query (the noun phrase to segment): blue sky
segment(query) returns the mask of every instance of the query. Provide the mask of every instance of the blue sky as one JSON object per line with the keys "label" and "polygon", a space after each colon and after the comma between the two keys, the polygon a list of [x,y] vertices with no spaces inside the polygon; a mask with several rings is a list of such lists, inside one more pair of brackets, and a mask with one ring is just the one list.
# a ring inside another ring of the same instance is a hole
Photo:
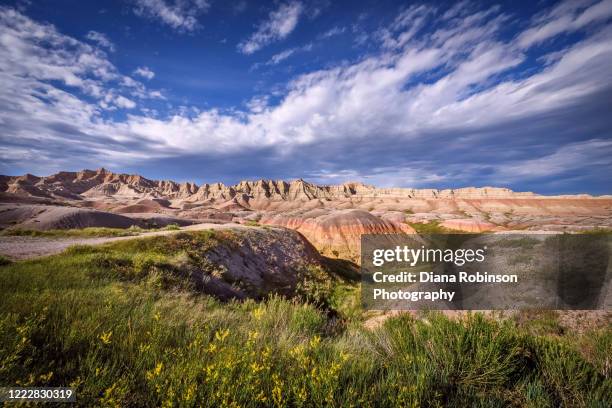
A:
{"label": "blue sky", "polygon": [[612,194],[612,0],[492,2],[294,1],[263,2],[199,0],[33,1],[0,1],[0,173],[14,175],[28,172],[43,175],[58,171],[100,167],[181,181],[234,183],[242,179],[303,179],[324,184],[357,180],[381,186],[448,188],[491,185],[547,193]]}

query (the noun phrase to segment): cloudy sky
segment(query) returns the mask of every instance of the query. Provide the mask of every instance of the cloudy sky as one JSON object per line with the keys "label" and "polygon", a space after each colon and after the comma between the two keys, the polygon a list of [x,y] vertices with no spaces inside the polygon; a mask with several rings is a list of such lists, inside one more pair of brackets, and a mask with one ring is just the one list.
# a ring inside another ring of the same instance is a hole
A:
{"label": "cloudy sky", "polygon": [[548,193],[612,193],[612,0],[503,2],[498,5],[488,2],[298,1],[157,0],[75,1],[19,1],[0,1],[0,174],[49,174],[61,170],[104,167],[120,172],[136,172],[151,178],[232,183],[242,179],[303,179],[328,184],[357,179],[374,185],[436,188],[491,185]]}

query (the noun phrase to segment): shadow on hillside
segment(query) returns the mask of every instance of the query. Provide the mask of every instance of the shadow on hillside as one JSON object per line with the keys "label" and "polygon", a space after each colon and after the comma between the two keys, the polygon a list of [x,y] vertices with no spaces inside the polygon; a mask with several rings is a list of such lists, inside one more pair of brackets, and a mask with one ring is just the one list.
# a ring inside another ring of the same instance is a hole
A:
{"label": "shadow on hillside", "polygon": [[360,267],[355,263],[348,260],[336,258],[331,258],[322,256],[322,264],[332,275],[341,279],[348,282],[355,283],[360,281]]}

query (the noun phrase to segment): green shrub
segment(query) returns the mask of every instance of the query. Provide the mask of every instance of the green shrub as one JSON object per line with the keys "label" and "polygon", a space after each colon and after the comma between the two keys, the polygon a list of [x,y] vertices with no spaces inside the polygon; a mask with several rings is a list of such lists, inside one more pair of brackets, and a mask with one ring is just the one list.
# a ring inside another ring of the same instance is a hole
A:
{"label": "green shrub", "polygon": [[433,220],[428,223],[421,223],[405,222],[409,225],[419,234],[446,234],[453,233],[455,234],[460,232],[451,230],[441,226],[439,221]]}
{"label": "green shrub", "polygon": [[2,255],[0,255],[0,266],[8,265],[11,264],[11,260],[6,257]]}
{"label": "green shrub", "polygon": [[180,230],[180,226],[177,224],[175,222],[164,227],[163,230],[172,231],[176,230]]}
{"label": "green shrub", "polygon": [[300,280],[296,286],[296,292],[299,298],[306,302],[309,302],[324,308],[329,308],[333,290],[333,282],[330,276],[321,266],[315,265],[310,265],[300,272]]}

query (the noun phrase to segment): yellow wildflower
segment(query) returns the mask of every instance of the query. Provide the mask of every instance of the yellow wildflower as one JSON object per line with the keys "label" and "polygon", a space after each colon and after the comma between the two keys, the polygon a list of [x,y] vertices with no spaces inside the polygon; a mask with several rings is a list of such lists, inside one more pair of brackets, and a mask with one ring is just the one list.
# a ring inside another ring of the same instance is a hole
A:
{"label": "yellow wildflower", "polygon": [[262,307],[257,307],[259,308],[254,309],[252,313],[254,318],[257,320],[260,320],[264,313],[264,311]]}
{"label": "yellow wildflower", "polygon": [[161,362],[157,364],[153,370],[147,372],[146,375],[147,379],[151,380],[156,377],[159,376],[163,368],[163,363]]}
{"label": "yellow wildflower", "polygon": [[320,344],[321,338],[317,335],[310,340],[310,347],[312,348],[316,348]]}
{"label": "yellow wildflower", "polygon": [[111,339],[113,332],[111,331],[107,332],[103,332],[99,337],[101,341],[105,344],[109,344],[111,343]]}
{"label": "yellow wildflower", "polygon": [[215,333],[215,338],[220,342],[224,341],[225,339],[229,334],[229,329],[224,329],[226,330],[220,330]]}

